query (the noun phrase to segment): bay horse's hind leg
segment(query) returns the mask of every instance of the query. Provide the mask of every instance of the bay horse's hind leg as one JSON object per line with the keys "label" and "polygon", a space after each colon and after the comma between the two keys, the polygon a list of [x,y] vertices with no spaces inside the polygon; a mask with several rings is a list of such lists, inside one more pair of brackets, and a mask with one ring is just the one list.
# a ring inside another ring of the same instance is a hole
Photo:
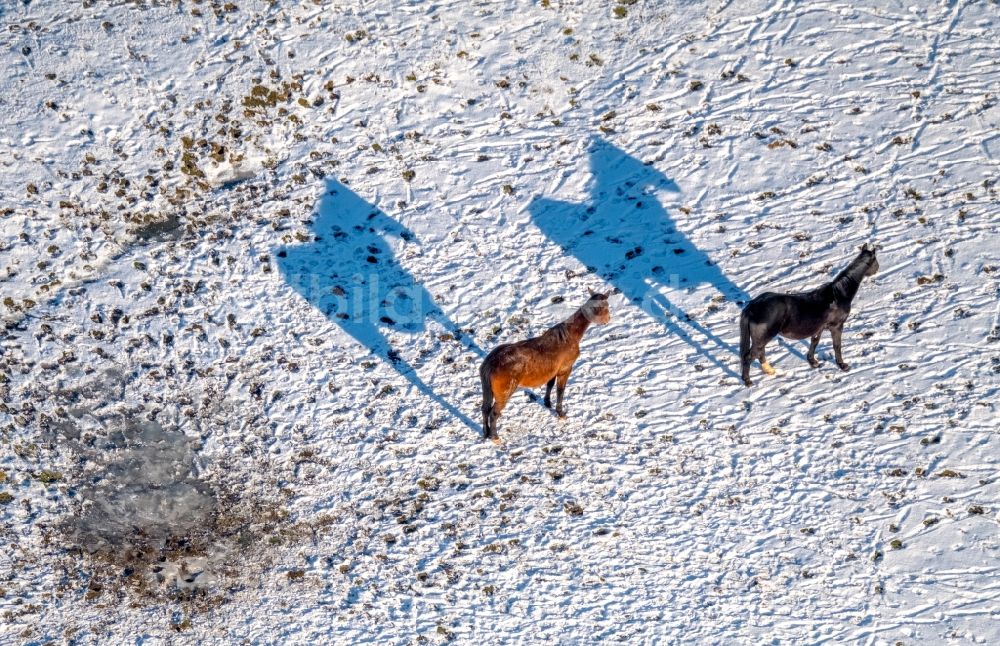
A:
{"label": "bay horse's hind leg", "polygon": [[821,337],[822,330],[812,337],[809,349],[806,357],[811,367],[815,368],[819,367],[820,363],[815,356],[815,352]]}
{"label": "bay horse's hind leg", "polygon": [[499,416],[494,406],[489,413],[488,418],[488,422],[490,429],[490,433],[487,437],[487,439],[491,439],[494,443],[498,444],[500,443],[498,435],[497,421]]}
{"label": "bay horse's hind leg", "polygon": [[502,412],[516,388],[516,385],[512,388],[507,389],[502,392],[494,392],[495,400],[491,408],[488,419],[491,433],[488,437],[496,444],[500,444],[500,440],[498,434],[498,427],[497,422]]}

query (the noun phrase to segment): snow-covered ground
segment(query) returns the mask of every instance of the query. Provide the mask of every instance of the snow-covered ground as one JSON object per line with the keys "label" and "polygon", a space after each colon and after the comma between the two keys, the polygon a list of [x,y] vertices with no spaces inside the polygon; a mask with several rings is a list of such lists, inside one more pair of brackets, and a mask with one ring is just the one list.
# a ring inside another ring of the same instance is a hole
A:
{"label": "snow-covered ground", "polygon": [[[0,312],[6,327],[0,347],[0,640],[5,643],[320,642],[465,642],[982,643],[1000,642],[998,427],[1000,228],[1000,6],[994,1],[913,2],[763,1],[322,2],[35,1],[0,5]],[[861,286],[845,335],[846,374],[835,368],[828,336],[820,345],[821,368],[809,369],[803,342],[773,342],[768,356],[779,372],[746,390],[738,380],[738,301],[765,290],[805,290],[832,278],[866,242],[879,244],[880,272]],[[495,344],[539,333],[585,302],[588,289],[614,289],[611,324],[589,330],[567,391],[568,419],[561,421],[526,393],[517,393],[501,420],[502,447],[480,439],[478,363]]]}

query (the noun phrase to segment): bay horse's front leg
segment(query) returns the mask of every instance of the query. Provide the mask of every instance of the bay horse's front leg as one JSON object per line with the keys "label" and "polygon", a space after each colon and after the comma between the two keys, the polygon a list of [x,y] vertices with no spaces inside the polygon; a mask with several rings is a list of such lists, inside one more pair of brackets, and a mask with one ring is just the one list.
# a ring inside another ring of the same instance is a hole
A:
{"label": "bay horse's front leg", "polygon": [[556,378],[557,401],[556,410],[558,417],[565,418],[566,416],[565,410],[563,406],[564,392],[571,372],[571,368],[562,373],[558,374]]}
{"label": "bay horse's front leg", "polygon": [[551,394],[552,390],[556,382],[556,377],[554,377],[548,381],[546,385],[546,391],[544,399],[544,405],[548,408],[552,409]]}
{"label": "bay horse's front leg", "polygon": [[806,357],[811,367],[816,368],[820,365],[819,361],[815,358],[815,352],[821,337],[822,329],[815,335],[811,339],[811,343]]}
{"label": "bay horse's front leg", "polygon": [[835,359],[838,366],[841,370],[846,371],[850,370],[850,366],[844,362],[842,355],[842,336],[843,326],[841,325],[830,329],[835,355]]}

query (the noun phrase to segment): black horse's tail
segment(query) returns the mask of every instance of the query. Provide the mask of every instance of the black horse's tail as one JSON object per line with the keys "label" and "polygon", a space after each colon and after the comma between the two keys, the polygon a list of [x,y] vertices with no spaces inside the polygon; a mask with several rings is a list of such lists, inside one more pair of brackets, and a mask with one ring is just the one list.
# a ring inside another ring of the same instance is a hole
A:
{"label": "black horse's tail", "polygon": [[484,438],[489,438],[493,435],[493,431],[490,419],[494,403],[494,399],[490,377],[491,367],[489,361],[484,361],[480,367],[480,373],[483,392],[482,415],[483,413],[483,430]]}
{"label": "black horse's tail", "polygon": [[745,308],[740,315],[740,355],[741,361],[749,356],[751,346],[750,323],[748,312]]}

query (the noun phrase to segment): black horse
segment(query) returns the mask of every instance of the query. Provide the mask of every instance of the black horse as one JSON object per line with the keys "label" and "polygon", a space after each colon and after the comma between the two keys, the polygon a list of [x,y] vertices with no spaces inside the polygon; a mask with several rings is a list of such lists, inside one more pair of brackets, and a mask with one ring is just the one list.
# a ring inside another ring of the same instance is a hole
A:
{"label": "black horse", "polygon": [[843,326],[850,313],[852,301],[863,279],[876,273],[879,267],[875,250],[865,244],[853,262],[832,281],[814,290],[802,293],[786,294],[767,292],[751,300],[743,310],[740,318],[742,377],[745,386],[753,385],[749,375],[751,361],[759,359],[764,373],[773,375],[774,371],[765,358],[765,345],[777,335],[792,339],[812,338],[807,358],[812,367],[818,367],[815,351],[823,331],[829,329],[833,341],[836,363],[845,372],[850,368],[843,360],[841,346]]}

